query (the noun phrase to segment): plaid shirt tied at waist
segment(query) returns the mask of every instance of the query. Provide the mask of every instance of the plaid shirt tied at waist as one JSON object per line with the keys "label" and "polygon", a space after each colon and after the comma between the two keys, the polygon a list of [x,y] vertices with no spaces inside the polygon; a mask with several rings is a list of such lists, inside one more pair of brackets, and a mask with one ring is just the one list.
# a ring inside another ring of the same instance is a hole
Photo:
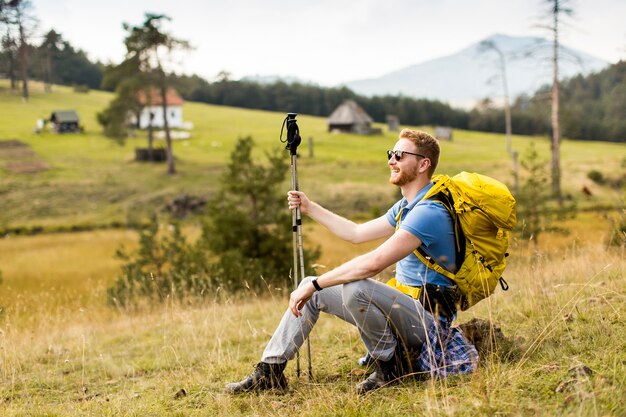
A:
{"label": "plaid shirt tied at waist", "polygon": [[461,329],[457,327],[452,327],[450,321],[443,319],[434,321],[427,334],[427,338],[423,345],[417,361],[421,371],[429,373],[432,378],[439,377],[444,378],[450,375],[455,375],[469,373],[476,369],[478,361],[478,353],[476,349],[464,336]]}

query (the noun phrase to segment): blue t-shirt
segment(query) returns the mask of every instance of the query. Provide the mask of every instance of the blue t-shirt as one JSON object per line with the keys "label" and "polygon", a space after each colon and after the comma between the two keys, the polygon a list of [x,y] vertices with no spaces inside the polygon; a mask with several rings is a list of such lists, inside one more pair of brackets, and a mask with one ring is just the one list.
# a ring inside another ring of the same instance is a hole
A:
{"label": "blue t-shirt", "polygon": [[[418,192],[415,198],[410,202],[403,198],[396,203],[388,210],[386,217],[390,224],[395,228],[397,215],[402,210],[400,228],[409,232],[419,238],[422,242],[422,248],[441,265],[448,270],[454,271],[456,257],[454,228],[450,215],[445,207],[441,204],[432,200],[420,201],[433,184],[431,183]],[[415,254],[411,254],[396,263],[396,278],[399,282],[412,286],[421,286],[426,283],[449,286],[454,284],[450,279],[426,267]]]}

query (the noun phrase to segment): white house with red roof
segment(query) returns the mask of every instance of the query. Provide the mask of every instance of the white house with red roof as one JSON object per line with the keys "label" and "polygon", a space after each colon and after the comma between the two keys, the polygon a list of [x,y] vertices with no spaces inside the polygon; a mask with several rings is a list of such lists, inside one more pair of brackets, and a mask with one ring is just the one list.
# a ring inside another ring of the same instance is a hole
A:
{"label": "white house with red roof", "polygon": [[140,90],[138,94],[138,100],[142,107],[138,122],[136,116],[131,116],[131,123],[141,129],[145,129],[150,125],[155,128],[163,128],[166,115],[169,128],[183,128],[183,114],[182,107],[184,101],[174,88],[168,88],[166,95],[166,110],[164,114],[162,103],[162,98],[159,90],[154,88],[147,90]]}

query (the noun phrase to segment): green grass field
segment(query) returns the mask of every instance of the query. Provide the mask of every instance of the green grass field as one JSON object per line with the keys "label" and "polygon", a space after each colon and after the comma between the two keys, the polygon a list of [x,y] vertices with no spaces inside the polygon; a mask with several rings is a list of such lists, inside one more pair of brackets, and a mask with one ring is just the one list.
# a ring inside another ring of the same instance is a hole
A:
{"label": "green grass field", "polygon": [[[148,212],[159,208],[179,194],[209,195],[216,188],[219,177],[238,137],[251,135],[257,144],[257,157],[282,146],[278,140],[284,114],[190,103],[184,106],[184,117],[195,125],[191,140],[175,141],[178,175],[168,176],[163,165],[133,162],[135,147],[146,147],[145,132],[121,145],[103,136],[94,116],[107,105],[113,95],[103,92],[75,93],[68,87],[55,86],[52,94],[44,94],[36,83],[29,103],[23,103],[20,95],[9,93],[7,81],[0,81],[0,141],[17,139],[28,145],[34,154],[22,159],[39,161],[49,166],[48,170],[30,174],[16,173],[6,167],[17,158],[0,150],[0,172],[1,176],[0,228],[35,227],[54,229],[70,225],[92,227],[139,221]],[[398,134],[389,132],[378,136],[336,135],[327,133],[325,118],[300,116],[298,120],[304,144],[300,147],[299,175],[300,187],[331,208],[342,208],[350,214],[361,211],[363,190],[373,190],[378,198],[366,203],[377,208],[386,206],[395,191],[384,182],[387,172],[384,151],[392,146]],[[618,193],[592,183],[585,177],[591,169],[599,170],[606,177],[617,177],[623,172],[624,144],[564,141],[562,148],[563,189],[577,198],[582,197],[581,188],[586,184],[595,192],[594,199],[580,201],[580,207],[615,205],[622,198]],[[442,142],[442,159],[438,172],[453,174],[465,169],[495,176],[507,183],[512,183],[512,164],[507,160],[503,135],[463,131],[454,131],[454,142]],[[86,133],[75,135],[59,135],[49,132],[35,135],[33,128],[37,119],[48,117],[54,109],[74,108],[79,112]],[[549,158],[549,144],[546,138],[515,137],[512,145],[522,153],[532,140],[547,162]],[[308,137],[314,138],[314,158],[309,158]]]}
{"label": "green grass field", "polygon": [[[563,186],[584,211],[563,225],[570,235],[542,234],[539,254],[528,241],[513,239],[506,277],[512,289],[495,295],[459,317],[459,323],[477,317],[492,319],[512,341],[515,349],[487,358],[474,375],[424,383],[409,378],[398,385],[360,399],[352,388],[364,375],[355,361],[364,352],[356,331],[338,320],[324,317],[312,334],[314,381],[295,376],[295,366],[289,365],[290,392],[234,397],[223,395],[221,387],[251,371],[286,306],[287,288],[263,295],[247,292],[242,297],[220,293],[200,304],[182,305],[176,301],[136,312],[115,310],[105,305],[105,290],[119,272],[119,262],[112,257],[117,246],[133,247],[138,239],[133,231],[109,226],[139,220],[180,194],[211,196],[238,136],[253,135],[258,158],[280,146],[278,139],[284,114],[188,103],[184,106],[185,118],[195,124],[191,139],[174,143],[178,173],[168,177],[165,165],[133,162],[134,148],[145,146],[145,138],[131,138],[122,146],[102,136],[94,115],[113,97],[105,92],[74,93],[70,88],[55,86],[52,94],[46,94],[34,83],[32,99],[26,104],[0,79],[0,141],[20,140],[31,150],[11,153],[0,149],[0,230],[40,227],[45,231],[66,230],[83,226],[94,230],[21,236],[11,232],[0,241],[0,270],[4,279],[0,287],[0,416],[227,416],[269,415],[402,416],[406,415],[449,416],[501,415],[512,416],[626,416],[626,287],[624,249],[608,248],[605,243],[611,227],[605,216],[616,216],[624,203],[624,192],[596,185],[585,177],[592,168],[611,179],[623,174],[624,144],[565,141],[562,146]],[[297,117],[304,140],[299,161],[300,186],[314,199],[342,214],[365,218],[389,205],[397,194],[386,182],[387,170],[384,151],[394,146],[395,132],[378,136],[330,135],[322,118],[304,116]],[[462,170],[479,171],[512,183],[502,135],[455,130],[453,142],[444,142],[439,172],[452,174]],[[345,244],[310,222],[304,224],[305,243],[322,245],[321,263],[328,269],[373,246]],[[35,120],[65,107],[78,110],[86,133],[75,135],[33,134]],[[522,152],[532,140],[546,160],[550,159],[547,138],[514,137],[513,145]],[[16,172],[14,162],[33,163],[50,168],[36,172]],[[309,157],[308,137],[314,137],[314,158]],[[191,237],[198,233],[192,220],[185,229]],[[585,184],[595,194],[587,199],[580,191]],[[186,396],[174,395],[185,388]]]}

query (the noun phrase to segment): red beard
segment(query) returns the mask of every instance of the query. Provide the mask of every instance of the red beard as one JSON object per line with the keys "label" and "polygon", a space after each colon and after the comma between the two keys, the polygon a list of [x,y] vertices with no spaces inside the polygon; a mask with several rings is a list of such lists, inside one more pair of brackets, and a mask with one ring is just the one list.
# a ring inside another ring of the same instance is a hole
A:
{"label": "red beard", "polygon": [[388,182],[399,187],[401,187],[411,182],[417,177],[418,171],[417,167],[412,167],[414,168],[408,171],[406,170],[400,170],[395,176],[393,170]]}

